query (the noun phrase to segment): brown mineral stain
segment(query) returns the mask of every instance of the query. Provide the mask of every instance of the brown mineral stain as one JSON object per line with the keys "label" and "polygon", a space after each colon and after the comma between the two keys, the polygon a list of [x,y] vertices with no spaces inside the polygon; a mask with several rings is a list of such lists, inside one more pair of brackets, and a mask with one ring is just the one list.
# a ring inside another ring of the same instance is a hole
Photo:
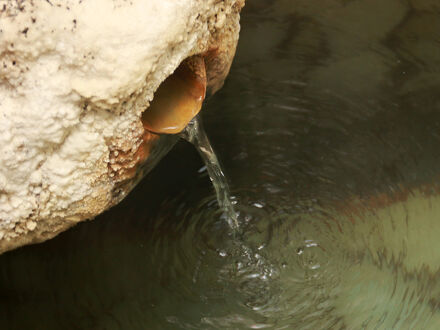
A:
{"label": "brown mineral stain", "polygon": [[173,74],[164,81],[155,93],[154,98],[149,107],[143,114],[142,121],[145,129],[150,132],[162,134],[175,134],[180,132],[185,128],[189,121],[197,115],[201,108],[206,92],[206,74],[204,61],[202,57],[198,56],[194,56],[183,61]]}

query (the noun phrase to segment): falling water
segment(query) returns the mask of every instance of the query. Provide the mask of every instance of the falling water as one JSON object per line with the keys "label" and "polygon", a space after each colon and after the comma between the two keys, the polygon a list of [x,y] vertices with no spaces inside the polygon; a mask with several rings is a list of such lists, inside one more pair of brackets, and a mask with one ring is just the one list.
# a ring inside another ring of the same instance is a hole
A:
{"label": "falling water", "polygon": [[210,179],[213,184],[215,190],[218,203],[224,214],[230,227],[234,230],[239,229],[238,219],[231,200],[229,188],[226,178],[219,163],[215,153],[211,145],[204,129],[200,118],[197,115],[187,126],[180,136],[192,144],[193,144],[201,156],[207,169]]}

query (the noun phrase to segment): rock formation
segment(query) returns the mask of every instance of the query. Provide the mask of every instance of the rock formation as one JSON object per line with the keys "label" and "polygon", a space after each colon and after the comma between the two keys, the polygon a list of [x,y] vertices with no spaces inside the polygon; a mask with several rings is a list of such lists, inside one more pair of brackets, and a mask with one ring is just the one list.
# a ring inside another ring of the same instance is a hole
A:
{"label": "rock formation", "polygon": [[[47,240],[82,220],[93,218],[122,199],[143,174],[142,164],[152,161],[149,156],[155,144],[163,139],[154,133],[164,133],[160,116],[162,101],[153,106],[162,83],[175,72],[179,73],[177,80],[193,76],[192,89],[177,94],[176,104],[181,104],[181,95],[191,95],[196,98],[185,103],[183,108],[194,107],[171,132],[177,132],[193,113],[199,110],[205,91],[214,92],[221,86],[228,72],[238,39],[239,25],[239,14],[245,0],[12,0],[0,2],[0,253],[27,244]],[[148,114],[150,102],[157,115]],[[165,85],[182,86],[186,84],[170,82]],[[174,94],[165,88],[165,95]]]}

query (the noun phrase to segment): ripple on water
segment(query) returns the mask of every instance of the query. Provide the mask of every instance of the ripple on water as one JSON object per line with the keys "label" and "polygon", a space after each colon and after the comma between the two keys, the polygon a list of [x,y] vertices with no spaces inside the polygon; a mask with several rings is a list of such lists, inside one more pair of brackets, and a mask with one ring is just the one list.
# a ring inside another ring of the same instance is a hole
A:
{"label": "ripple on water", "polygon": [[[438,267],[434,269],[421,268],[413,263],[413,255],[400,246],[401,241],[394,242],[397,230],[406,231],[415,229],[413,221],[419,221],[419,225],[427,226],[437,211],[431,200],[416,194],[404,205],[396,204],[388,209],[360,213],[354,218],[345,216],[342,210],[326,211],[318,206],[303,208],[291,208],[289,213],[279,214],[264,202],[237,197],[235,205],[241,229],[239,233],[232,233],[212,198],[205,199],[196,207],[185,211],[182,217],[163,236],[164,230],[157,235],[154,265],[164,265],[159,276],[167,279],[166,293],[160,290],[162,300],[173,300],[177,307],[160,310],[165,314],[174,311],[174,315],[162,315],[171,323],[187,329],[223,328],[274,329],[288,329],[292,327],[306,329],[341,327],[357,328],[378,326],[384,328],[403,327],[415,325],[434,329],[440,318],[438,311],[439,274]],[[406,249],[417,248],[418,238],[406,235]],[[415,217],[420,209],[424,209],[429,203],[432,213],[422,219]],[[426,255],[426,264],[432,265],[432,259]],[[379,230],[382,239],[375,238]],[[170,226],[167,221],[160,226]]]}
{"label": "ripple on water", "polygon": [[[165,161],[148,179],[155,178],[99,220],[82,225],[50,242],[3,255],[0,267],[1,284],[0,325],[15,329],[40,328],[219,329],[440,329],[440,200],[437,187],[432,194],[408,188],[428,182],[438,182],[440,155],[439,76],[439,1],[431,0],[318,0],[252,0],[243,9],[240,44],[227,82],[203,112],[209,134],[235,187],[252,187],[253,191],[235,192],[241,232],[234,235],[219,211],[214,196],[202,199],[206,192],[196,184],[181,197],[163,203],[157,216],[151,214],[163,198],[185,189],[180,178],[192,181],[188,150]],[[378,197],[355,202],[351,198],[370,194]],[[387,198],[407,188],[404,198]]]}

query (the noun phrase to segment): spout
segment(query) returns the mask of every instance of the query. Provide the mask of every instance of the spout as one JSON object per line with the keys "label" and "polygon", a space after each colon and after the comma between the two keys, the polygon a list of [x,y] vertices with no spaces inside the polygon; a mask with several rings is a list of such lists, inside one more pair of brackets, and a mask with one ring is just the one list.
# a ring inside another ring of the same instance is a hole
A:
{"label": "spout", "polygon": [[153,100],[142,116],[142,121],[145,129],[150,132],[161,134],[175,134],[180,133],[193,118],[197,115],[201,108],[206,92],[206,87],[207,83],[204,59],[200,56],[194,56],[183,61],[176,71],[163,82],[156,92]]}

